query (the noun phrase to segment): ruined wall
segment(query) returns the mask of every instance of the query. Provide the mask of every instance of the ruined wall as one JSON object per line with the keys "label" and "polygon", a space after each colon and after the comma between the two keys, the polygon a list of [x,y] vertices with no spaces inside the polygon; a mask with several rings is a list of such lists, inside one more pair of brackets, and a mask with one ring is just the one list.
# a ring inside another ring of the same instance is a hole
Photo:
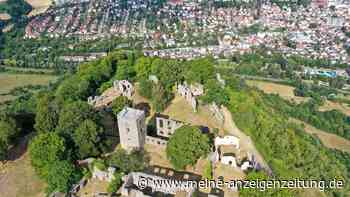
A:
{"label": "ruined wall", "polygon": [[182,122],[170,119],[160,118],[162,117],[157,117],[156,119],[157,135],[164,137],[169,137],[174,134],[175,130],[179,128],[184,125]]}

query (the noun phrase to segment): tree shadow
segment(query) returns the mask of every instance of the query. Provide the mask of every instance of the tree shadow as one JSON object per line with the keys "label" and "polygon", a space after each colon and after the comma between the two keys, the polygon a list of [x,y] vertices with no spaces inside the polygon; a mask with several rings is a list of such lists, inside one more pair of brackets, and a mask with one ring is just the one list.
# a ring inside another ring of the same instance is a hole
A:
{"label": "tree shadow", "polygon": [[35,120],[34,122],[35,117],[34,114],[26,113],[21,113],[14,115],[14,119],[16,120],[16,124],[19,129],[20,127],[20,130],[13,143],[14,145],[8,150],[7,157],[7,161],[14,161],[18,159],[24,155],[27,150],[28,143],[31,138],[33,137],[34,132],[34,126]]}
{"label": "tree shadow", "polygon": [[148,117],[150,116],[150,112],[151,108],[150,104],[145,102],[142,102],[137,104],[133,107],[139,110],[141,110],[145,112],[145,116]]}

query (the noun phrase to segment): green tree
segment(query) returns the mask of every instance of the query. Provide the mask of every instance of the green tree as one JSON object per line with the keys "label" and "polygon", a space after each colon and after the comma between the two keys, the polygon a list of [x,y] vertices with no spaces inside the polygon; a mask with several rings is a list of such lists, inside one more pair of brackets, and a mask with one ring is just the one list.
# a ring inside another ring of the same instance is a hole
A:
{"label": "green tree", "polygon": [[212,180],[213,177],[212,172],[212,165],[211,161],[207,161],[207,162],[204,168],[203,174],[203,178],[207,179],[208,180]]}
{"label": "green tree", "polygon": [[75,130],[73,138],[75,143],[78,148],[78,151],[80,158],[85,158],[89,156],[96,156],[101,152],[98,150],[100,139],[101,139],[100,135],[103,133],[103,129],[97,126],[95,122],[91,120],[87,119],[82,122],[79,127]]}
{"label": "green tree", "polygon": [[77,102],[72,102],[65,105],[64,106],[60,113],[59,118],[58,125],[56,129],[56,131],[65,137],[66,139],[71,140],[75,131],[80,125],[84,120],[89,119],[97,122],[98,121],[98,117],[92,106],[91,106],[85,102],[81,101],[75,101]]}
{"label": "green tree", "polygon": [[152,101],[152,105],[157,112],[159,112],[163,111],[166,107],[168,103],[171,99],[172,97],[172,93],[166,90],[165,89],[162,84],[158,83],[159,84],[155,84],[152,89],[152,96],[153,94]]}
{"label": "green tree", "polygon": [[65,159],[65,154],[66,148],[64,139],[57,134],[53,132],[49,133],[43,133],[36,136],[34,138],[29,145],[29,152],[31,160],[32,165],[40,177],[45,178],[47,177],[50,170],[50,165],[56,161]]}
{"label": "green tree", "polygon": [[2,162],[6,160],[7,158],[9,145],[4,141],[2,139],[0,142],[0,161]]}
{"label": "green tree", "polygon": [[134,66],[137,74],[136,75],[138,79],[147,79],[149,75],[151,72],[152,59],[148,57],[140,57],[142,58],[138,58]]}
{"label": "green tree", "polygon": [[131,107],[132,103],[132,101],[128,99],[128,98],[124,96],[119,96],[121,97],[117,97],[112,103],[112,111],[115,118],[117,118],[118,113],[124,109],[126,107]]}
{"label": "green tree", "polygon": [[55,94],[56,97],[60,104],[61,103],[82,99],[83,99],[87,98],[90,93],[91,93],[89,89],[90,84],[88,80],[82,79],[75,75],[75,76],[69,78],[63,81],[57,89],[56,93]]}
{"label": "green tree", "polygon": [[122,179],[123,173],[115,173],[114,176],[114,178],[110,183],[107,189],[108,192],[111,193],[116,193],[121,186],[122,184]]}
{"label": "green tree", "polygon": [[54,131],[55,127],[57,126],[58,120],[58,106],[55,102],[53,97],[47,94],[43,94],[45,95],[40,96],[37,104],[36,111],[35,124],[34,126],[37,132],[41,133]]}
{"label": "green tree", "polygon": [[46,178],[48,185],[47,189],[48,193],[55,192],[55,191],[67,193],[68,192],[72,185],[78,182],[82,175],[80,171],[70,162],[66,160],[62,160],[64,161],[56,161],[49,165],[50,168]]}
{"label": "green tree", "polygon": [[341,89],[346,84],[346,80],[340,77],[338,77],[330,79],[330,87]]}
{"label": "green tree", "polygon": [[123,149],[118,149],[111,157],[109,160],[109,164],[110,166],[114,166],[120,169],[121,172],[128,173],[132,171],[139,171],[144,169],[147,164],[148,160],[144,154],[143,152],[135,151],[134,151],[129,154]]}
{"label": "green tree", "polygon": [[3,119],[0,119],[0,161],[2,161],[6,159],[7,157],[8,149],[10,145],[14,139],[18,134],[19,133],[19,129],[17,128],[15,120],[11,118],[7,117]]}
{"label": "green tree", "polygon": [[218,82],[216,80],[212,79],[210,81],[209,79],[205,85],[205,95],[201,97],[201,100],[205,102],[203,103],[210,103],[214,102],[220,106],[220,105],[224,105],[228,104],[229,100],[229,97],[227,93],[224,88],[222,88]]}
{"label": "green tree", "polygon": [[151,99],[152,97],[153,82],[148,80],[140,80],[138,90],[141,96],[145,97],[146,98]]}
{"label": "green tree", "polygon": [[166,150],[167,156],[173,166],[177,169],[184,169],[188,165],[194,165],[200,157],[204,157],[208,154],[210,150],[210,146],[209,137],[201,132],[200,128],[193,126],[183,126],[176,130],[173,136],[169,140]]}
{"label": "green tree", "polygon": [[214,74],[214,67],[213,60],[210,58],[204,58],[200,59],[189,61],[185,71],[185,78],[188,83],[196,82],[200,83],[204,85],[207,80],[215,78]]}
{"label": "green tree", "polygon": [[133,66],[128,64],[128,60],[122,60],[118,62],[118,66],[115,77],[118,81],[119,80],[129,79],[133,77],[135,72],[134,73],[134,68]]}
{"label": "green tree", "polygon": [[171,91],[171,88],[176,84],[174,83],[179,82],[184,79],[183,78],[183,72],[184,66],[179,61],[175,60],[169,60],[157,59],[153,61],[152,66],[152,74],[156,75],[159,79],[159,80],[167,91]]}

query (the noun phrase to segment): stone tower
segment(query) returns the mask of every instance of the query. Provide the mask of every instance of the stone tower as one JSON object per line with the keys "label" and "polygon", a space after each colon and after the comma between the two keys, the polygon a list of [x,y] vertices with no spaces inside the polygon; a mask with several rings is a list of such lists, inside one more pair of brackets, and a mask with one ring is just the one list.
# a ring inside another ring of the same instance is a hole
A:
{"label": "stone tower", "polygon": [[145,144],[146,132],[145,115],[144,111],[126,107],[119,113],[117,117],[118,121],[118,125],[120,138],[120,141],[122,148],[128,151],[135,150],[142,150]]}

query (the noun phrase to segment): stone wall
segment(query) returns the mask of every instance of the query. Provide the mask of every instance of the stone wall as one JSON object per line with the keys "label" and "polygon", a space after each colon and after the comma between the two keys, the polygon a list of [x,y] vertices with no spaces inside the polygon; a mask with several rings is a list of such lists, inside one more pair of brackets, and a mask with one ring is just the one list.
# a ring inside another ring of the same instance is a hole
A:
{"label": "stone wall", "polygon": [[213,116],[217,119],[219,123],[223,124],[225,120],[224,117],[224,115],[222,111],[218,105],[214,102],[213,103],[209,105],[209,109],[212,113]]}
{"label": "stone wall", "polygon": [[167,144],[167,140],[166,140],[159,138],[150,136],[146,136],[146,143],[148,144],[155,145],[159,146],[166,147]]}
{"label": "stone wall", "polygon": [[198,83],[189,85],[185,82],[182,84],[178,84],[177,87],[177,91],[184,99],[190,103],[194,111],[196,112],[197,108],[197,101],[196,97],[201,95],[205,92],[204,91],[203,85],[199,84]]}

